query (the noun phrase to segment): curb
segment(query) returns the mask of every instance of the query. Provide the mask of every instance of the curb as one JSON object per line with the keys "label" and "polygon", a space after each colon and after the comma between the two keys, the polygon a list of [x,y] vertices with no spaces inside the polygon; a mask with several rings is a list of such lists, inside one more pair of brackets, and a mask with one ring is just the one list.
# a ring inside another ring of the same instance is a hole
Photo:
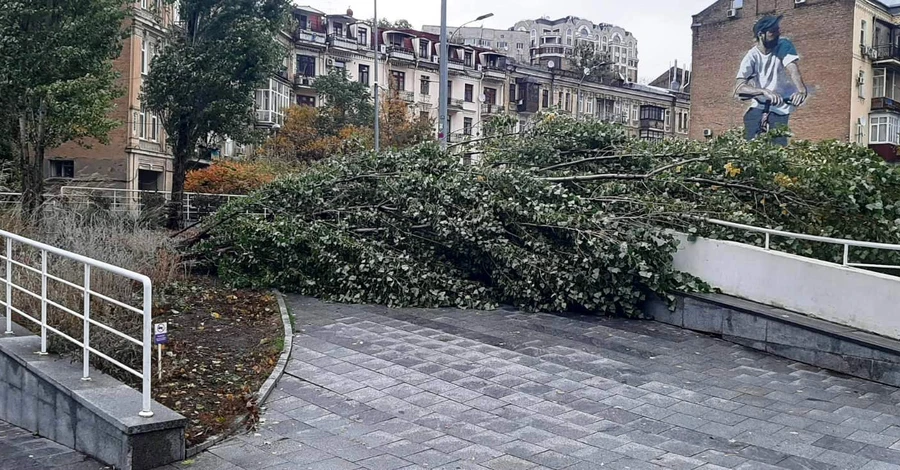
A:
{"label": "curb", "polygon": [[[284,346],[279,359],[270,375],[260,388],[256,395],[257,403],[260,407],[274,390],[277,382],[282,376],[287,365],[292,348],[293,331],[291,325],[290,316],[283,295],[278,290],[272,289],[278,302],[284,329]],[[189,459],[217,444],[221,443],[232,436],[246,424],[247,415],[235,422],[233,426],[226,432],[185,450],[185,459]]]}

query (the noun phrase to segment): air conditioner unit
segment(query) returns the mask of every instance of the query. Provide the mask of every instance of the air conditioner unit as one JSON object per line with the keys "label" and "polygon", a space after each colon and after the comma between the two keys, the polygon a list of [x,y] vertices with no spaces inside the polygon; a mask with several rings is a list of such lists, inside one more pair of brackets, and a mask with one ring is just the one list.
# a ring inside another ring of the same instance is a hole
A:
{"label": "air conditioner unit", "polygon": [[334,64],[334,60],[331,58],[326,58],[326,66],[329,67],[333,66]]}
{"label": "air conditioner unit", "polygon": [[873,60],[878,60],[879,58],[879,50],[874,47],[870,47],[872,48],[868,48],[868,57],[872,59]]}
{"label": "air conditioner unit", "polygon": [[858,74],[857,83],[860,87],[861,86],[865,84],[865,72],[861,70],[860,70]]}
{"label": "air conditioner unit", "polygon": [[728,9],[727,12],[727,17],[730,18],[735,18],[737,15],[737,10],[735,9]]}
{"label": "air conditioner unit", "polygon": [[709,138],[713,136],[713,133],[711,129],[704,129],[703,133],[704,137]]}

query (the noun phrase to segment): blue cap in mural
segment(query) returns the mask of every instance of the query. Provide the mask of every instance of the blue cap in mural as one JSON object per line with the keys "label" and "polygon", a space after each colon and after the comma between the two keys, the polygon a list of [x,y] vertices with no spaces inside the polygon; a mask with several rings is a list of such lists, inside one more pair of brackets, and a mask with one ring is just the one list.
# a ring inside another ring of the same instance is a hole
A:
{"label": "blue cap in mural", "polygon": [[784,15],[774,16],[770,15],[766,15],[759,19],[754,26],[753,30],[754,32],[754,36],[758,36],[760,34],[770,30],[778,26]]}

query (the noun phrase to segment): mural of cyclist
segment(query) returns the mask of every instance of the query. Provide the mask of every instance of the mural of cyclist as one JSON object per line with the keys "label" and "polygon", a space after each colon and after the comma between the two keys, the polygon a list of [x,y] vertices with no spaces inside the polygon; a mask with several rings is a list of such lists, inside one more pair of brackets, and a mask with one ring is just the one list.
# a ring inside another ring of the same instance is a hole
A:
{"label": "mural of cyclist", "polygon": [[[807,100],[808,92],[800,73],[798,52],[792,42],[780,36],[780,24],[782,16],[764,16],[757,21],[753,29],[756,43],[743,58],[737,76],[735,95],[743,100],[750,101],[750,107],[743,118],[747,140],[753,139],[780,125],[787,125],[791,114]],[[787,145],[789,139],[785,136],[772,140],[779,145]]]}

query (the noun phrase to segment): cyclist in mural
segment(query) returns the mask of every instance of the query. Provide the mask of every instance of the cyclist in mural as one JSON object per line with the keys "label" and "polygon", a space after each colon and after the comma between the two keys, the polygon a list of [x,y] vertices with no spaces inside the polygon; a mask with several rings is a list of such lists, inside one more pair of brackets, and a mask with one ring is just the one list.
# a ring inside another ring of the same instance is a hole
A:
{"label": "cyclist in mural", "polygon": [[[743,118],[747,140],[753,139],[780,125],[787,125],[792,112],[806,101],[808,92],[800,73],[798,53],[792,42],[780,36],[780,24],[782,16],[764,16],[757,21],[753,29],[756,43],[743,58],[737,76],[735,95],[743,100],[750,101],[750,107]],[[789,139],[785,136],[774,139],[774,144],[787,145]]]}

